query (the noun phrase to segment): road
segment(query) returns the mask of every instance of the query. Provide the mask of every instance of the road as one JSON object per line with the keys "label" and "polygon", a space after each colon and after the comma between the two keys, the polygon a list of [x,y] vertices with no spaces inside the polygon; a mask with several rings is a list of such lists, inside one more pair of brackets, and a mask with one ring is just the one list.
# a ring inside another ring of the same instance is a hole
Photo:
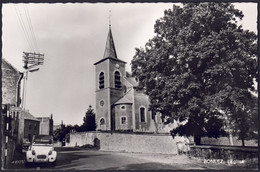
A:
{"label": "road", "polygon": [[55,166],[51,166],[44,164],[39,164],[31,166],[26,168],[23,164],[14,164],[9,168],[14,169],[34,169],[38,170],[42,169],[61,170],[124,170],[189,170],[194,169],[192,170],[221,169],[236,169],[236,168],[222,164],[205,164],[195,159],[191,159],[184,155],[168,155],[148,154],[134,153],[112,152],[107,152],[95,150],[90,150],[79,148],[56,148],[58,154],[58,158]]}

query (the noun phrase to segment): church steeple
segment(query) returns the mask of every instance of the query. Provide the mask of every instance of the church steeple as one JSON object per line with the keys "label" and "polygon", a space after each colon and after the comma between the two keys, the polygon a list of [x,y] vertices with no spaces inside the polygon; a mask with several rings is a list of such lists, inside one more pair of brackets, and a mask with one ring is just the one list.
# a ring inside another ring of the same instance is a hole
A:
{"label": "church steeple", "polygon": [[103,58],[107,58],[108,57],[113,58],[117,58],[117,56],[114,43],[112,35],[111,26],[110,24],[109,26],[109,30],[106,43],[105,50]]}
{"label": "church steeple", "polygon": [[112,106],[114,102],[123,96],[123,79],[125,76],[125,64],[127,63],[117,58],[117,56],[113,38],[111,28],[111,22],[109,19],[109,29],[105,47],[105,49],[103,58],[94,64],[96,71],[95,75],[96,79],[96,115],[95,117],[97,125],[97,130],[115,130],[115,120],[113,119],[115,116],[114,111],[112,111]]}

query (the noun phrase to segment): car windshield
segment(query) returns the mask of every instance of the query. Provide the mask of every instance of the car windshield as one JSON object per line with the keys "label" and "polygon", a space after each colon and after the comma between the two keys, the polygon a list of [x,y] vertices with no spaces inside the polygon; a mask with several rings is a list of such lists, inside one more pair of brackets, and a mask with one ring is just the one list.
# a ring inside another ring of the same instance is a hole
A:
{"label": "car windshield", "polygon": [[34,141],[33,139],[33,144],[41,144],[45,145],[48,144],[52,144],[53,142],[53,137],[51,136],[47,136],[43,135],[45,136],[40,135],[39,136],[35,136]]}

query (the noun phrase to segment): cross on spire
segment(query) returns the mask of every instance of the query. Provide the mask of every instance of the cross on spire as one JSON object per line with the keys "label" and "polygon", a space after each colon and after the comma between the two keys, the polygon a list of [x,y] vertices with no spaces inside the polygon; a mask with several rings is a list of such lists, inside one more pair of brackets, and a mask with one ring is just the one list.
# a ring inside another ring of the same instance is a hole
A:
{"label": "cross on spire", "polygon": [[111,10],[109,10],[109,27],[111,27]]}

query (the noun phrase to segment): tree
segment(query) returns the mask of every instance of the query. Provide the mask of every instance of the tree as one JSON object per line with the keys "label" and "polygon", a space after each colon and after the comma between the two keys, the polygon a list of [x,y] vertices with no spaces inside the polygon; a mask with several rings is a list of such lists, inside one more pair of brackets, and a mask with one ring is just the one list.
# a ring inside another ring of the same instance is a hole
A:
{"label": "tree", "polygon": [[55,130],[53,135],[55,140],[63,141],[66,140],[64,139],[69,140],[69,134],[72,132],[78,132],[91,131],[95,131],[96,127],[95,120],[95,115],[94,110],[93,110],[91,105],[90,105],[83,119],[83,124],[79,126],[80,125],[75,124],[74,126],[70,125],[64,125],[62,121],[61,127]]}
{"label": "tree", "polygon": [[61,126],[61,127],[55,130],[53,135],[55,140],[57,140],[62,141],[66,139],[66,135],[68,138],[68,134],[72,131],[81,132],[81,130],[82,130],[80,126],[77,125],[77,124],[73,126],[71,125],[66,125],[66,127],[63,123]]}
{"label": "tree", "polygon": [[235,115],[232,116],[231,120],[233,124],[234,131],[233,131],[239,138],[242,142],[242,146],[245,146],[245,140],[253,139],[258,140],[258,105],[257,98],[253,96],[253,97],[247,100],[246,101],[245,105],[241,108],[243,109],[235,109]]}
{"label": "tree", "polygon": [[96,130],[95,115],[94,110],[93,110],[91,105],[90,105],[83,119],[84,123],[83,121],[82,127],[82,131],[94,131]]}
{"label": "tree", "polygon": [[74,127],[71,125],[66,125],[68,126],[63,125],[63,127],[59,128],[54,131],[54,139],[57,140],[61,141],[62,142],[65,138],[68,133],[70,133],[70,132]]}
{"label": "tree", "polygon": [[[145,44],[145,48],[136,48],[136,52],[132,60],[132,70],[133,74],[139,81],[139,89],[145,89],[151,101],[150,110],[160,112],[163,117],[170,117],[170,122],[174,119],[182,121],[187,120],[186,124],[179,127],[173,133],[178,133],[184,135],[193,135],[196,144],[200,144],[200,140],[201,136],[206,135],[210,137],[217,137],[222,133],[223,119],[227,117],[235,120],[237,111],[247,104],[244,100],[248,100],[252,92],[256,91],[254,87],[254,78],[257,82],[257,37],[255,33],[247,30],[243,30],[242,26],[238,26],[237,22],[243,18],[242,12],[234,8],[233,4],[227,3],[218,3],[209,2],[205,3],[184,3],[182,7],[173,5],[173,9],[165,10],[163,17],[156,21],[154,28],[156,35]],[[218,129],[213,132],[211,126],[216,119],[218,122],[214,124]]]}

